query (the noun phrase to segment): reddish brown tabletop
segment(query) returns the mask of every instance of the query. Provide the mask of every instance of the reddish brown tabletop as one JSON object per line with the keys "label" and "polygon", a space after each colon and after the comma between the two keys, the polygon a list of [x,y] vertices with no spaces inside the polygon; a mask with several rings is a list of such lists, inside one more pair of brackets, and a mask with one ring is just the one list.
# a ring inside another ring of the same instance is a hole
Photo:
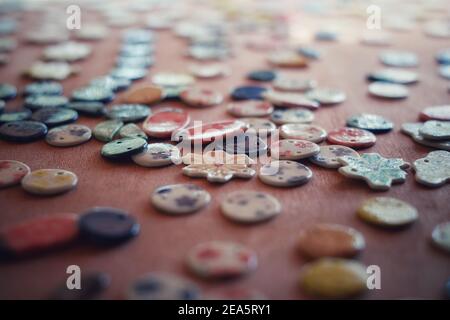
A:
{"label": "reddish brown tabletop", "polygon": [[[120,208],[134,215],[142,226],[138,238],[123,245],[109,249],[99,249],[78,245],[29,259],[0,264],[0,299],[46,298],[55,287],[65,282],[67,265],[77,264],[83,272],[102,271],[111,275],[112,284],[102,297],[114,299],[122,298],[124,290],[131,281],[142,274],[153,271],[172,272],[191,279],[207,291],[241,287],[256,289],[273,299],[306,299],[299,286],[299,271],[306,262],[296,251],[296,240],[300,231],[317,223],[337,223],[354,227],[364,235],[367,247],[357,259],[366,264],[380,266],[382,289],[368,292],[362,298],[372,299],[423,298],[441,299],[444,283],[450,276],[450,256],[430,245],[430,234],[435,225],[450,219],[450,189],[448,185],[435,189],[426,188],[416,183],[410,169],[405,183],[394,186],[387,192],[375,192],[362,182],[344,177],[335,170],[325,169],[304,161],[313,171],[313,179],[304,186],[286,189],[267,186],[256,177],[248,181],[237,179],[225,184],[212,184],[203,179],[192,179],[182,174],[180,165],[154,169],[140,167],[132,163],[110,163],[100,156],[101,142],[94,139],[85,144],[69,148],[55,148],[42,141],[23,144],[0,142],[0,159],[12,159],[25,162],[33,170],[43,168],[58,168],[74,171],[80,180],[76,189],[63,195],[48,197],[32,196],[18,186],[0,190],[0,227],[41,215],[71,212],[80,214],[94,206],[107,206]],[[420,83],[410,86],[410,95],[406,100],[384,101],[368,96],[366,77],[368,72],[382,67],[378,59],[379,47],[363,46],[356,40],[350,41],[346,39],[333,43],[311,43],[322,52],[322,57],[303,70],[285,70],[290,73],[318,80],[319,86],[340,88],[347,93],[348,99],[338,106],[318,109],[314,123],[328,130],[343,126],[347,117],[360,112],[376,113],[391,119],[396,125],[391,133],[378,135],[376,145],[361,152],[377,152],[386,157],[399,157],[410,163],[433,150],[417,144],[399,131],[401,123],[418,121],[418,114],[424,107],[449,103],[448,83],[438,75],[434,54],[449,44],[448,40],[428,38],[418,28],[409,33],[393,33],[393,48],[415,51],[420,59],[420,66],[415,69],[420,75]],[[209,282],[196,278],[185,266],[185,253],[196,244],[207,240],[230,240],[244,244],[258,252],[259,266],[255,272],[236,281],[222,282]],[[282,202],[284,212],[270,222],[248,226],[230,222],[219,211],[220,200],[228,193],[237,190],[259,190],[272,194]],[[363,200],[374,196],[391,196],[407,201],[418,209],[420,216],[417,222],[404,230],[388,231],[370,226],[357,218],[356,210]],[[157,186],[189,182],[195,183],[211,192],[212,201],[206,209],[191,215],[179,217],[166,216],[156,211],[150,204],[149,196]],[[244,40],[252,38],[252,34],[238,35],[235,31],[229,36],[233,44],[234,58],[223,61],[233,70],[230,76],[214,80],[199,80],[197,86],[216,89],[227,95],[233,87],[247,83],[246,72],[267,67],[267,52],[246,50]],[[80,73],[62,82],[67,96],[74,89],[88,83],[92,78],[105,74],[113,67],[120,40],[120,29],[112,28],[107,38],[93,44],[93,55],[78,64]],[[0,82],[12,83],[22,90],[29,81],[19,74],[39,58],[43,47],[24,43],[24,37],[35,14],[28,13],[22,16],[18,47],[12,56],[12,62],[0,68]],[[156,62],[145,79],[134,84],[148,83],[152,75],[161,71],[186,71],[191,59],[183,57],[187,43],[169,31],[157,31]],[[223,104],[206,110],[191,108],[177,102],[162,102],[161,106],[172,105],[186,109],[193,119],[207,121],[231,118]],[[101,120],[81,116],[78,122],[93,127]],[[21,98],[7,104],[7,110],[21,105]],[[313,29],[305,20],[305,30],[313,33]],[[316,26],[329,20],[323,19],[310,24]]]}

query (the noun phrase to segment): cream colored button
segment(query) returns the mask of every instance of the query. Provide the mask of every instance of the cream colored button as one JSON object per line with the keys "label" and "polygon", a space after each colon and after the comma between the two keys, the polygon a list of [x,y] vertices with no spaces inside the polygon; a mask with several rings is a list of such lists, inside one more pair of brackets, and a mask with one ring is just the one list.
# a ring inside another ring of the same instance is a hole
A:
{"label": "cream colored button", "polygon": [[35,194],[44,195],[53,195],[61,193],[66,192],[72,189],[76,186],[78,180],[76,175],[69,171],[58,169],[41,169],[32,172],[26,176],[22,180],[22,186],[27,192]]}
{"label": "cream colored button", "polygon": [[359,217],[369,223],[381,226],[387,226],[394,227],[406,225],[411,223],[418,219],[418,213],[416,208],[405,202],[398,199],[387,197],[376,197],[365,201],[358,210],[357,213]]}

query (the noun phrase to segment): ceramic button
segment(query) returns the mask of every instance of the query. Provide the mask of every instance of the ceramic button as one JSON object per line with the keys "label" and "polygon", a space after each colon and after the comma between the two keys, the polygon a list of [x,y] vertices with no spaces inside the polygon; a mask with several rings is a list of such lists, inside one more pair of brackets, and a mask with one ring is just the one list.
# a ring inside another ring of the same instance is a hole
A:
{"label": "ceramic button", "polygon": [[37,121],[41,122],[49,127],[53,127],[70,123],[75,122],[78,118],[78,113],[74,110],[66,108],[62,108],[46,107],[39,110],[33,113],[31,119]]}
{"label": "ceramic button", "polygon": [[363,220],[373,225],[385,227],[399,227],[411,224],[418,219],[418,213],[416,208],[409,204],[401,200],[390,197],[375,197],[364,201],[357,211],[358,216]]}
{"label": "ceramic button", "polygon": [[273,106],[269,102],[257,100],[248,100],[246,101],[230,103],[227,107],[227,111],[234,116],[239,117],[263,117],[268,115],[273,112]]}
{"label": "ceramic button", "polygon": [[358,114],[347,119],[346,123],[348,127],[352,127],[361,129],[369,131],[373,133],[384,133],[392,130],[394,126],[392,122],[388,120],[381,116],[372,114]]}
{"label": "ceramic button", "polygon": [[220,93],[212,90],[206,89],[191,88],[185,90],[180,93],[180,97],[182,101],[191,106],[201,108],[205,108],[214,106],[219,104],[223,102],[223,95]]}
{"label": "ceramic button", "polygon": [[104,103],[100,102],[81,102],[77,101],[79,102],[69,102],[68,106],[66,107],[76,111],[80,114],[87,116],[93,117],[97,117],[105,115],[106,111],[106,107]]}
{"label": "ceramic button", "polygon": [[400,69],[388,68],[390,69],[384,69],[373,72],[369,74],[368,79],[371,81],[379,81],[392,83],[405,85],[410,84],[416,83],[419,79],[419,78],[416,72],[409,71]]}
{"label": "ceramic button", "polygon": [[250,133],[246,132],[246,133],[235,136],[230,136],[226,137],[223,141],[215,141],[214,146],[216,150],[223,150],[230,154],[245,154],[252,158],[260,156],[265,155],[268,148],[267,143],[256,135],[255,133]]}
{"label": "ceramic button", "polygon": [[15,97],[17,93],[17,89],[13,86],[5,83],[0,83],[0,100],[7,101],[5,100],[9,100]]}
{"label": "ceramic button", "polygon": [[257,223],[271,219],[281,213],[281,204],[276,198],[266,193],[253,191],[238,191],[226,195],[221,204],[221,210],[224,216],[233,221],[244,223]]}
{"label": "ceramic button", "polygon": [[257,70],[249,73],[247,76],[249,80],[265,82],[269,82],[275,79],[276,75],[276,72],[272,70]]}
{"label": "ceramic button", "polygon": [[390,99],[400,99],[408,97],[409,92],[406,86],[399,84],[377,81],[370,84],[368,89],[370,94],[377,97],[381,98]]}
{"label": "ceramic button", "polygon": [[426,139],[433,140],[449,140],[450,138],[450,122],[430,120],[430,121],[425,122],[423,126],[419,129],[419,133]]}
{"label": "ceramic button", "polygon": [[274,161],[261,167],[258,174],[259,179],[264,183],[270,185],[277,187],[292,187],[302,185],[308,182],[312,177],[312,171],[307,167],[301,164],[294,161],[283,160],[279,161]]}
{"label": "ceramic button", "polygon": [[282,138],[289,139],[294,139],[305,140],[316,143],[320,143],[326,139],[327,133],[324,129],[318,126],[314,125],[298,123],[288,123],[290,124],[285,124],[280,127],[280,134]]}
{"label": "ceramic button", "polygon": [[416,67],[418,64],[418,59],[416,55],[414,53],[405,51],[385,51],[380,54],[380,58],[381,62],[388,66],[395,67]]}
{"label": "ceramic button", "polygon": [[63,88],[61,84],[57,82],[51,81],[43,81],[41,82],[37,82],[31,83],[26,86],[24,91],[24,95],[28,96],[39,95],[46,95],[44,96],[53,95],[62,95],[63,93]]}
{"label": "ceramic button", "polygon": [[186,127],[190,123],[190,118],[189,114],[185,112],[181,109],[175,108],[163,108],[148,116],[142,125],[143,129],[149,136],[161,138],[167,138],[171,137],[173,133],[178,131]]}
{"label": "ceramic button", "polygon": [[291,160],[298,160],[311,157],[319,153],[320,147],[316,144],[312,142],[304,140],[290,139],[285,139],[272,142],[270,150],[272,159]]}
{"label": "ceramic button", "polygon": [[37,253],[64,246],[74,241],[78,236],[79,232],[77,223],[78,221],[78,216],[70,213],[59,213],[54,215],[49,215],[39,216],[4,228],[0,233],[0,241],[2,242],[4,253],[10,257],[18,257]]}
{"label": "ceramic button", "polygon": [[120,105],[115,105],[108,109],[106,115],[108,118],[125,122],[136,122],[141,120],[145,118],[150,115],[151,112],[148,106],[137,104],[122,104]]}
{"label": "ceramic button", "polygon": [[180,157],[180,152],[178,148],[172,145],[165,143],[153,143],[147,145],[147,148],[143,152],[136,154],[132,156],[132,160],[137,164],[141,166],[148,167],[155,167],[166,166],[172,164],[177,164],[181,162]]}
{"label": "ceramic button", "polygon": [[20,111],[9,112],[5,112],[0,114],[0,123],[10,122],[27,120],[31,118],[32,112],[28,109],[24,109]]}
{"label": "ceramic button", "polygon": [[426,146],[444,150],[450,151],[450,140],[429,140],[424,138],[419,132],[420,129],[423,125],[423,123],[404,123],[403,125],[402,123],[401,131],[412,138],[414,141],[418,143]]}
{"label": "ceramic button", "polygon": [[303,267],[300,276],[302,289],[308,294],[317,297],[329,298],[333,299],[353,297],[364,292],[367,288],[367,278],[366,267],[358,262],[350,260],[337,258],[322,258]]}
{"label": "ceramic button", "polygon": [[230,71],[226,65],[218,64],[210,64],[206,65],[200,64],[193,64],[189,66],[189,69],[192,74],[193,75],[198,78],[204,79],[219,78],[217,77],[227,76],[230,72]]}
{"label": "ceramic button", "polygon": [[438,225],[433,229],[431,237],[434,244],[438,247],[450,253],[450,222],[444,222]]}
{"label": "ceramic button", "polygon": [[299,93],[289,92],[275,91],[269,90],[264,93],[263,96],[265,100],[271,103],[275,106],[289,108],[306,108],[314,110],[319,108],[319,103],[308,98],[304,95]]}
{"label": "ceramic button", "polygon": [[260,136],[267,136],[275,132],[276,130],[276,126],[273,122],[266,119],[256,118],[239,118],[239,121],[242,121],[245,125],[246,129],[246,133],[251,133],[256,134]]}
{"label": "ceramic button", "polygon": [[202,278],[219,279],[223,279],[239,277],[252,271],[257,268],[257,258],[256,253],[239,244],[231,242],[212,241],[210,242],[201,243],[195,246],[188,252],[187,259],[187,264],[191,271]]}
{"label": "ceramic button", "polygon": [[322,105],[333,105],[341,103],[345,101],[346,100],[346,96],[345,92],[342,91],[337,89],[329,88],[317,88],[307,92],[305,96],[309,99],[316,101]]}
{"label": "ceramic button", "polygon": [[81,144],[90,140],[92,133],[89,127],[82,125],[72,124],[54,128],[49,131],[46,137],[46,142],[52,146],[63,147],[68,147],[77,145]]}
{"label": "ceramic button", "polygon": [[236,88],[232,91],[231,96],[234,100],[262,100],[262,95],[267,89],[263,87],[257,86],[242,86]]}
{"label": "ceramic button", "polygon": [[33,171],[22,179],[21,183],[23,189],[30,193],[34,194],[43,195],[54,195],[66,192],[70,190],[74,189],[77,184],[78,180],[77,176],[73,173],[69,171],[60,169],[41,169]]}
{"label": "ceramic button", "polygon": [[34,141],[40,139],[46,135],[48,130],[46,125],[40,122],[32,121],[15,121],[11,122],[7,122],[0,126],[0,138],[10,141],[21,142],[29,142]]}
{"label": "ceramic button", "polygon": [[441,105],[439,106],[434,106],[425,108],[420,114],[420,119],[425,121],[429,120],[450,121],[450,105]]}
{"label": "ceramic button", "polygon": [[160,273],[151,273],[143,276],[132,282],[127,291],[126,295],[129,300],[196,300],[200,298],[200,290],[196,285],[189,281],[171,274],[158,272]]}
{"label": "ceramic button", "polygon": [[413,167],[416,173],[415,176],[416,181],[426,186],[431,187],[438,187],[443,185],[450,181],[450,152],[441,150],[439,151],[433,151],[429,153],[426,157],[417,160],[413,162]]}
{"label": "ceramic button", "polygon": [[195,80],[193,77],[188,74],[182,73],[164,72],[160,72],[162,73],[156,73],[152,78],[152,82],[156,85],[162,87],[186,87],[191,85],[194,84]]}
{"label": "ceramic button", "polygon": [[213,140],[222,138],[229,135],[237,134],[243,132],[245,126],[244,122],[236,120],[223,120],[225,121],[220,121],[205,123],[201,125],[195,125],[175,132],[176,138],[188,141],[207,143],[213,141]]}
{"label": "ceramic button", "polygon": [[159,210],[170,215],[181,215],[196,212],[207,206],[211,200],[210,194],[202,188],[193,184],[177,184],[175,185],[169,185],[160,187],[155,190],[151,196],[151,203]]}
{"label": "ceramic button", "polygon": [[90,81],[89,85],[92,87],[96,87],[103,88],[103,89],[115,92],[123,90],[128,88],[131,84],[131,80],[124,78],[116,78],[109,76],[102,76],[100,77],[94,78],[94,79]]}
{"label": "ceramic button", "polygon": [[31,95],[33,96],[28,96],[25,100],[25,107],[26,107],[32,110],[37,110],[43,108],[50,107],[57,108],[62,107],[66,107],[69,101],[66,97],[57,95]]}
{"label": "ceramic button", "polygon": [[[132,57],[118,56],[116,62],[116,66],[122,68],[135,68],[140,69],[147,68],[153,65],[154,63],[154,59],[150,56],[136,57]],[[121,78],[116,78],[119,79]]]}
{"label": "ceramic button", "polygon": [[64,61],[71,62],[79,60],[84,58],[88,56],[91,52],[91,47],[85,44],[74,42],[66,42],[56,45],[50,46],[44,49],[44,58],[48,60]]}
{"label": "ceramic button", "polygon": [[304,92],[312,89],[316,87],[317,85],[316,81],[308,79],[304,79],[290,76],[283,75],[281,76],[277,76],[273,83],[273,86],[276,90],[285,91]]}
{"label": "ceramic button", "polygon": [[125,139],[120,139],[109,142],[102,147],[101,151],[101,155],[106,158],[113,159],[117,159],[126,158],[132,155],[142,152],[147,146],[147,141],[141,138],[123,138]]}
{"label": "ceramic button", "polygon": [[342,145],[356,149],[363,148],[367,148],[375,144],[376,138],[374,134],[366,130],[354,128],[350,128],[346,127],[346,128],[337,129],[329,132],[327,139],[329,143]]}
{"label": "ceramic button", "polygon": [[135,81],[143,78],[146,77],[146,76],[148,72],[146,68],[130,67],[116,67],[110,72],[110,76],[114,77],[115,78],[123,78],[127,79],[131,81]]}
{"label": "ceramic button", "polygon": [[133,123],[129,123],[120,128],[118,134],[120,138],[141,138],[147,140],[147,136],[144,131],[139,128],[140,127]]}
{"label": "ceramic button", "polygon": [[311,162],[322,167],[329,168],[338,168],[343,165],[338,161],[338,158],[344,156],[359,157],[359,154],[354,150],[348,147],[337,145],[326,145],[324,146],[320,146],[320,150],[318,154],[311,157],[309,159]]}
{"label": "ceramic button", "polygon": [[135,104],[146,104],[144,105],[152,104],[158,102],[164,98],[164,93],[161,87],[150,85],[144,85],[137,88],[132,89],[124,94],[122,98],[124,103]]}
{"label": "ceramic button", "polygon": [[65,79],[69,77],[75,71],[71,65],[67,63],[63,62],[51,62],[47,63],[41,62],[35,62],[27,72],[30,77],[39,80],[51,80],[60,81]]}
{"label": "ceramic button", "polygon": [[301,232],[298,241],[298,251],[304,256],[311,259],[316,259],[326,257],[340,257],[344,258],[348,257],[352,257],[360,253],[365,248],[365,243],[363,235],[354,229],[346,226],[334,224],[318,224]]}
{"label": "ceramic button", "polygon": [[291,50],[280,50],[276,51],[269,55],[268,59],[269,63],[279,67],[290,68],[305,68],[308,64],[307,60],[296,52]]}
{"label": "ceramic button", "polygon": [[100,207],[95,207],[86,212],[80,217],[79,224],[80,234],[82,238],[94,244],[103,245],[116,245],[127,241],[137,236],[140,230],[140,226],[134,217],[125,212],[114,208]]}
{"label": "ceramic button", "polygon": [[101,102],[105,103],[109,102],[113,100],[115,96],[112,90],[108,88],[100,86],[89,86],[85,87],[72,91],[72,100],[76,101],[89,102]]}
{"label": "ceramic button", "polygon": [[271,120],[275,123],[280,125],[290,123],[311,123],[314,119],[314,114],[310,111],[306,109],[300,108],[285,109],[277,108],[271,115]]}
{"label": "ceramic button", "polygon": [[2,188],[11,186],[16,185],[20,183],[23,177],[30,173],[30,168],[25,164],[21,162],[13,160],[0,160],[0,188]]}
{"label": "ceramic button", "polygon": [[124,125],[122,121],[116,120],[107,120],[109,121],[104,121],[97,124],[93,131],[94,137],[98,140],[105,142],[107,142],[111,141],[118,132],[123,125]]}
{"label": "ceramic button", "polygon": [[339,168],[339,172],[343,175],[352,178],[365,180],[370,188],[377,190],[388,190],[393,183],[402,183],[405,181],[407,173],[403,169],[409,168],[409,164],[398,158],[385,158],[376,153],[366,153],[358,157],[347,156],[339,157],[338,160],[343,166]]}

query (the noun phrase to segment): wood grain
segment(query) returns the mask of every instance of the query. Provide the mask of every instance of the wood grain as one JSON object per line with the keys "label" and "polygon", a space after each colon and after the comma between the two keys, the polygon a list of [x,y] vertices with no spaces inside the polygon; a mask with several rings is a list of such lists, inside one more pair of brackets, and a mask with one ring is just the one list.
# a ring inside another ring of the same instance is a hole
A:
{"label": "wood grain", "polygon": [[[380,265],[382,274],[382,289],[369,292],[361,298],[369,299],[426,298],[441,299],[444,283],[450,276],[450,257],[430,245],[430,233],[436,224],[450,219],[450,190],[448,185],[437,189],[428,189],[417,184],[410,170],[405,184],[394,186],[387,192],[373,192],[364,183],[343,177],[337,171],[321,168],[304,161],[314,172],[313,180],[301,187],[290,189],[275,188],[263,184],[256,178],[247,181],[235,180],[223,185],[213,185],[202,179],[194,180],[183,175],[179,165],[160,169],[143,168],[131,163],[114,164],[100,157],[101,142],[93,141],[73,148],[55,148],[42,141],[25,144],[17,144],[0,141],[0,159],[12,159],[26,162],[32,169],[59,168],[72,171],[80,177],[77,189],[61,196],[41,197],[27,194],[19,186],[0,190],[0,228],[38,215],[68,212],[81,213],[93,206],[110,206],[125,210],[136,216],[141,225],[141,232],[138,238],[119,247],[104,250],[78,245],[30,259],[0,264],[0,299],[45,298],[66,279],[65,268],[71,264],[80,265],[82,272],[101,271],[111,274],[112,284],[103,298],[120,299],[129,282],[144,273],[154,271],[168,271],[190,278],[207,291],[235,287],[254,288],[275,299],[306,299],[298,284],[299,269],[307,262],[296,253],[296,241],[299,231],[321,222],[344,224],[355,228],[365,235],[367,247],[358,259],[368,265]],[[380,48],[360,45],[356,40],[313,44],[324,53],[321,60],[300,71],[285,70],[290,73],[315,79],[323,86],[336,87],[345,91],[349,98],[339,106],[317,110],[315,123],[329,130],[343,126],[347,117],[359,112],[377,113],[395,122],[395,131],[379,136],[376,145],[362,152],[378,152],[386,157],[400,157],[409,162],[425,156],[431,149],[416,144],[398,131],[402,123],[416,121],[420,110],[427,106],[449,103],[448,84],[438,76],[433,54],[449,45],[448,41],[426,38],[418,28],[412,32],[394,34],[394,48],[415,51],[420,58],[420,82],[410,87],[410,97],[402,101],[388,102],[368,97],[365,77],[368,72],[381,67],[377,57]],[[242,243],[255,250],[259,257],[259,269],[247,277],[226,283],[204,282],[189,273],[184,264],[185,252],[196,244],[207,240],[230,240]],[[229,192],[240,189],[265,191],[277,197],[283,204],[283,213],[273,221],[255,226],[242,226],[226,220],[219,211],[220,200]],[[356,217],[356,209],[366,198],[379,195],[397,197],[419,208],[420,220],[410,227],[400,231],[387,231],[369,226]],[[212,203],[199,213],[183,217],[164,216],[153,209],[148,200],[152,191],[160,185],[193,182],[207,189],[213,197]],[[268,68],[266,53],[247,50],[242,43],[253,35],[232,33],[230,37],[234,46],[234,58],[225,62],[233,69],[231,76],[216,80],[198,81],[200,87],[217,89],[226,94],[235,86],[246,83],[245,74],[253,69]],[[93,78],[107,73],[113,66],[120,39],[119,29],[113,29],[106,40],[93,44],[94,50],[92,56],[78,64],[82,72],[62,83],[67,95]],[[160,71],[187,71],[187,64],[192,61],[182,56],[187,44],[169,31],[158,32],[156,61],[147,78],[136,83],[147,83],[152,75]],[[40,56],[42,48],[22,42],[12,56],[12,62],[0,69],[0,81],[15,84],[21,89],[28,81],[19,74]],[[193,109],[176,102],[162,102],[161,106],[173,105],[188,110],[194,120],[215,120],[232,118],[226,113],[225,104],[206,110]],[[27,13],[17,38],[22,39],[35,17],[33,13]],[[82,117],[78,122],[93,127],[99,120]],[[305,20],[307,30],[328,21]],[[21,98],[8,103],[8,110],[21,105]]]}

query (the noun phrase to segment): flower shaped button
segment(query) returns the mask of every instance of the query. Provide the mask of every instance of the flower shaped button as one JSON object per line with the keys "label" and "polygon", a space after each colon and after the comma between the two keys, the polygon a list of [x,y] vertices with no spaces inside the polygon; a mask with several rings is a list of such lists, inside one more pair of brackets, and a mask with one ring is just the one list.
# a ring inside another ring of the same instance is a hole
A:
{"label": "flower shaped button", "polygon": [[193,177],[205,177],[209,182],[226,183],[234,177],[249,179],[255,175],[256,171],[249,166],[255,162],[246,155],[241,154],[235,155],[231,155],[223,151],[210,151],[203,154],[194,154],[190,153],[182,157],[182,162],[188,165],[183,168],[183,173],[188,176]]}
{"label": "flower shaped button", "polygon": [[415,177],[416,181],[424,185],[431,187],[437,187],[441,186],[450,181],[450,152],[442,150],[430,152],[425,158],[419,159],[413,162],[413,167],[416,173]]}
{"label": "flower shaped button", "polygon": [[409,164],[398,158],[388,159],[376,153],[367,153],[362,155],[359,157],[345,156],[338,158],[339,162],[345,166],[339,168],[339,172],[345,176],[352,178],[365,180],[370,188],[377,190],[387,190],[391,187],[392,183],[400,183],[405,181],[407,173],[403,169],[408,168]]}

